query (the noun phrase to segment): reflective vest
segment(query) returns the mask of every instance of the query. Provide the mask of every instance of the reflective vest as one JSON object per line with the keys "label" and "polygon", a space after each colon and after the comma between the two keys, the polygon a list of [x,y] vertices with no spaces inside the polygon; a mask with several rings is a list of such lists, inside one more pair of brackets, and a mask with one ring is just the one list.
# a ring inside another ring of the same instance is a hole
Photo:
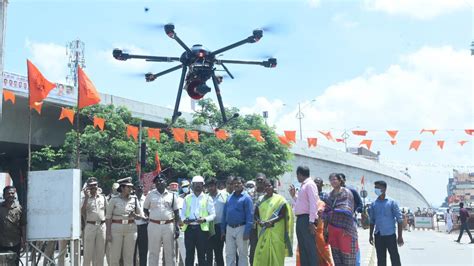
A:
{"label": "reflective vest", "polygon": [[[203,218],[208,216],[208,209],[207,211],[208,203],[208,197],[210,197],[206,194],[203,194],[203,196],[200,200],[200,204],[199,214],[200,218]],[[191,213],[191,208],[192,194],[185,196],[186,206],[185,218],[189,218]],[[209,231],[209,222],[205,222],[199,225],[202,231]],[[188,225],[184,223],[183,227],[183,231],[186,231]]]}

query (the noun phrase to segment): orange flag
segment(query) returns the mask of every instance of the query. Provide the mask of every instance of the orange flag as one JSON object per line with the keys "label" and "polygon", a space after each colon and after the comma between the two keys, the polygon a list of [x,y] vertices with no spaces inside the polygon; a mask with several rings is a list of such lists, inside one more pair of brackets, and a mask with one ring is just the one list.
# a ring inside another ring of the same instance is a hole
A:
{"label": "orange flag", "polygon": [[28,85],[29,87],[29,101],[30,109],[35,107],[35,102],[41,102],[47,97],[49,93],[56,85],[52,83],[46,79],[44,77],[34,64],[31,63],[31,61],[27,60]]}
{"label": "orange flag", "polygon": [[292,142],[296,143],[296,131],[284,131],[285,137],[288,142]]}
{"label": "orange flag", "polygon": [[287,138],[286,136],[278,136],[279,140],[281,144],[287,146],[291,146],[291,144]]}
{"label": "orange flag", "polygon": [[414,149],[415,149],[417,152],[421,144],[421,141],[419,140],[415,140],[413,141],[412,141],[410,145],[409,150]]}
{"label": "orange flag", "polygon": [[330,131],[326,132],[320,131],[318,132],[320,133],[326,137],[328,139],[326,140],[333,141],[334,141],[334,139]]}
{"label": "orange flag", "polygon": [[422,129],[420,133],[421,134],[425,132],[429,132],[433,134],[434,136],[437,130],[435,129]]}
{"label": "orange flag", "polygon": [[198,131],[187,131],[186,133],[188,141],[190,142],[193,141],[197,143],[199,143],[199,136]]}
{"label": "orange flag", "polygon": [[173,128],[172,130],[175,141],[181,143],[185,143],[185,136],[186,132],[184,128]]}
{"label": "orange flag", "polygon": [[466,134],[470,135],[474,135],[474,129],[465,129]]}
{"label": "orange flag", "polygon": [[397,140],[392,140],[390,141],[392,145],[395,145],[397,142]]}
{"label": "orange flag", "polygon": [[316,138],[307,138],[308,144],[309,149],[311,147],[317,147],[317,143],[318,139]]}
{"label": "orange flag", "polygon": [[161,164],[158,153],[157,151],[155,154],[155,162],[156,166],[155,173],[158,174],[162,171],[161,166]]}
{"label": "orange flag", "polygon": [[441,140],[440,140],[438,141],[437,142],[437,146],[442,150],[444,147],[445,141]]}
{"label": "orange flag", "polygon": [[30,106],[30,109],[34,109],[38,114],[42,114],[41,113],[43,102],[34,102],[32,106]]}
{"label": "orange flag", "polygon": [[363,145],[367,145],[366,146],[369,151],[371,148],[371,147],[373,140],[365,139],[366,140],[362,140],[359,145],[359,146]]}
{"label": "orange flag", "polygon": [[216,129],[215,132],[216,137],[219,139],[223,140],[227,140],[229,137],[229,136],[226,130],[222,129]]}
{"label": "orange flag", "polygon": [[341,138],[336,138],[336,142],[343,143],[345,142],[345,139]]}
{"label": "orange flag", "polygon": [[259,142],[260,142],[264,141],[263,137],[261,135],[261,131],[259,130],[250,130],[250,134]]}
{"label": "orange flag", "polygon": [[105,123],[105,119],[97,117],[94,116],[93,121],[94,127],[98,127],[102,132],[104,129]]}
{"label": "orange flag", "polygon": [[74,118],[74,110],[69,109],[62,107],[61,109],[61,113],[59,119],[60,120],[66,118],[71,122],[69,123],[73,124]]}
{"label": "orange flag", "polygon": [[364,186],[365,182],[365,178],[366,177],[362,176],[361,181],[361,185]]}
{"label": "orange flag", "polygon": [[398,133],[398,130],[388,130],[385,132],[387,132],[389,136],[393,139],[395,139]]}
{"label": "orange flag", "polygon": [[139,162],[137,160],[136,165],[136,173],[139,174],[141,173],[141,166]]}
{"label": "orange flag", "polygon": [[139,128],[135,126],[127,125],[127,133],[126,131],[127,137],[128,137],[132,136],[135,140],[136,142],[138,139],[138,134]]}
{"label": "orange flag", "polygon": [[367,136],[365,135],[369,132],[365,130],[354,130],[351,132],[355,135],[360,136]]}
{"label": "orange flag", "polygon": [[95,87],[91,81],[84,72],[81,67],[78,67],[78,79],[79,101],[79,109],[92,105],[97,104],[101,101],[100,96]]}
{"label": "orange flag", "polygon": [[10,101],[11,101],[12,104],[15,104],[15,99],[16,101],[15,94],[12,92],[7,90],[3,90],[3,97],[5,102]]}
{"label": "orange flag", "polygon": [[457,142],[462,146],[468,142],[467,140],[463,140],[461,141]]}
{"label": "orange flag", "polygon": [[160,136],[161,138],[160,134],[161,130],[158,128],[149,128],[147,129],[148,133],[148,137],[151,141],[151,139],[155,139],[158,142],[160,142]]}

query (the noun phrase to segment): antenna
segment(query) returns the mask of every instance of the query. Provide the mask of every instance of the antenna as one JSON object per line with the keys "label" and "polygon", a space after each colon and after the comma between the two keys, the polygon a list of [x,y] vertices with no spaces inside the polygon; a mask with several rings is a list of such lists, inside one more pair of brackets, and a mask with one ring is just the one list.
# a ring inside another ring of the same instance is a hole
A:
{"label": "antenna", "polygon": [[66,82],[70,85],[77,85],[77,67],[85,68],[85,64],[84,53],[85,44],[81,40],[77,39],[66,44],[66,55],[68,55],[68,64],[69,72],[66,78]]}

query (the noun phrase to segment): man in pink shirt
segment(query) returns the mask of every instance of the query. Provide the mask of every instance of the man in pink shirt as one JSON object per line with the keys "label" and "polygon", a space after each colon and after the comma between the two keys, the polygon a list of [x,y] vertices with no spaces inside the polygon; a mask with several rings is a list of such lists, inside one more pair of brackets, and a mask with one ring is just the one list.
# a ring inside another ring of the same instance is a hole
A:
{"label": "man in pink shirt", "polygon": [[290,192],[291,196],[297,198],[294,207],[295,215],[297,216],[296,231],[300,255],[301,266],[318,266],[318,260],[314,238],[318,218],[317,213],[317,206],[319,199],[317,186],[310,177],[310,169],[306,166],[299,166],[296,171],[298,182],[301,182],[301,187],[296,197],[295,188],[291,185]]}

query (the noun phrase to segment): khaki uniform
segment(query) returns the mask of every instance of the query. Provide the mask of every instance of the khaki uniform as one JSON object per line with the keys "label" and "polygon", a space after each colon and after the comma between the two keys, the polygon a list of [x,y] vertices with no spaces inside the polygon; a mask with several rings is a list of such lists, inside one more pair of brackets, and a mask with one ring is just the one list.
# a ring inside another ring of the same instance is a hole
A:
{"label": "khaki uniform", "polygon": [[104,264],[104,260],[106,237],[105,212],[107,204],[105,196],[101,194],[98,194],[94,197],[88,198],[86,209],[85,225],[83,238],[84,250],[83,265],[88,266],[92,265],[97,266],[101,266]]}
{"label": "khaki uniform", "polygon": [[147,195],[143,208],[149,210],[149,215],[150,221],[148,225],[148,241],[149,257],[148,261],[150,266],[158,266],[161,247],[163,246],[163,250],[165,259],[165,266],[174,266],[175,262],[174,225],[174,211],[178,210],[177,196],[166,190],[161,195],[157,190],[153,190]]}
{"label": "khaki uniform", "polygon": [[135,212],[136,213],[142,215],[140,208],[137,205],[137,200],[135,196],[131,196],[128,198],[124,198],[120,196],[112,198],[107,206],[106,213],[106,219],[110,219],[112,221],[111,226],[111,232],[112,240],[109,244],[110,248],[110,266],[119,266],[120,259],[122,256],[124,265],[133,265],[133,258],[135,243],[137,236],[137,228],[133,218],[129,215]]}

